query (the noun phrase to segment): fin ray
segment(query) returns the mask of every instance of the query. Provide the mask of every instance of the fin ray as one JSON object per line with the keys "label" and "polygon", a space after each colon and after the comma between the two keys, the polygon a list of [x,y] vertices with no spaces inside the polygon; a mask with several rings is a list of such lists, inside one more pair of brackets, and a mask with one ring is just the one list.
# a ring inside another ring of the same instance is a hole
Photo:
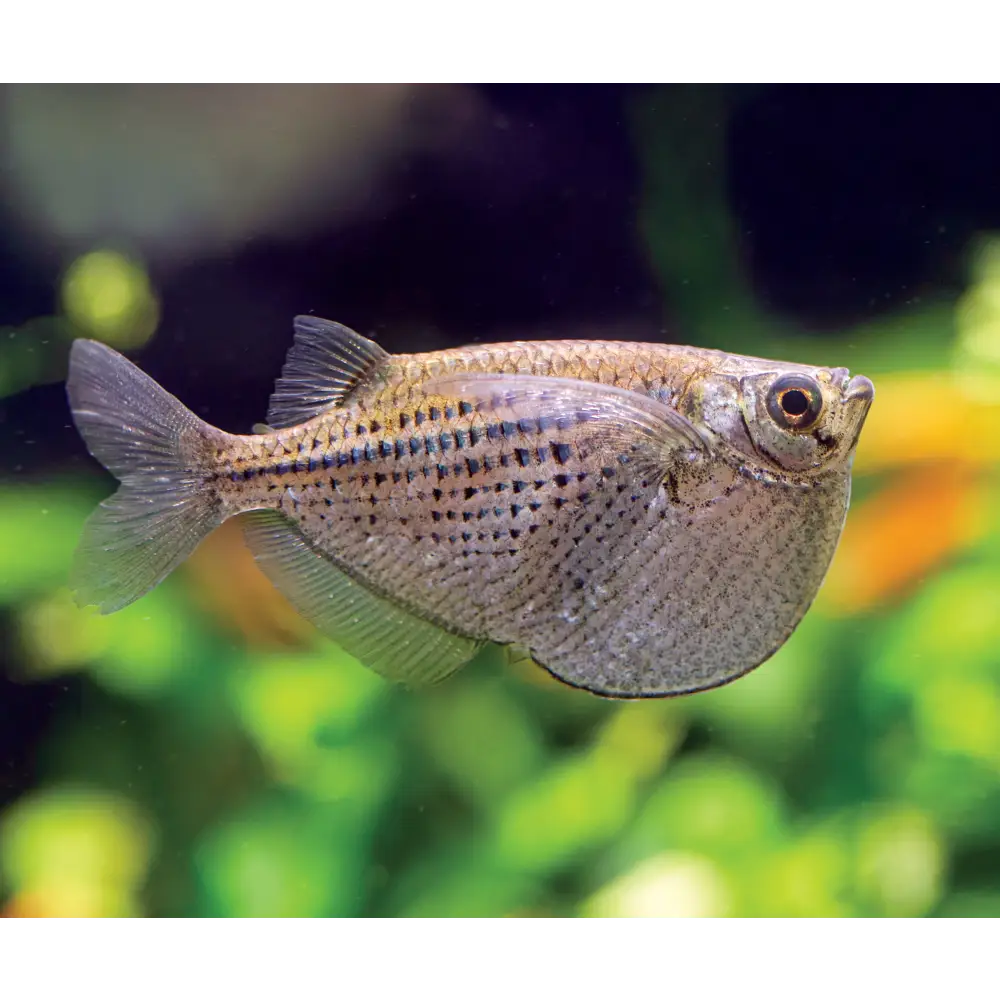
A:
{"label": "fin ray", "polygon": [[101,503],[86,523],[74,559],[70,583],[80,606],[95,605],[107,615],[133,602],[165,579],[223,519],[201,486],[206,457],[206,436],[214,431],[131,362],[102,343],[76,339],[71,349],[67,390],[73,418],[92,455],[121,481],[116,494]]}
{"label": "fin ray", "polygon": [[311,316],[299,316],[294,319],[295,338],[269,403],[266,424],[276,428],[295,426],[344,401],[354,389],[368,381],[388,360],[389,354],[372,341],[340,324]]}
{"label": "fin ray", "polygon": [[684,453],[693,457],[705,454],[710,446],[697,428],[680,413],[655,398],[610,385],[571,378],[510,374],[455,373],[434,378],[425,385],[429,393],[456,399],[482,410],[489,410],[492,417],[506,415],[515,420],[534,420],[539,430],[549,422],[561,428],[589,424],[596,430],[589,443],[590,450],[611,454],[636,452],[641,464],[662,471],[669,461]]}
{"label": "fin ray", "polygon": [[259,510],[245,515],[244,530],[248,543],[262,569],[301,615],[363,664],[388,679],[410,685],[429,684],[445,678],[470,660],[482,645],[479,641],[452,633],[405,610],[350,577],[329,558],[312,548],[298,529],[277,511]]}

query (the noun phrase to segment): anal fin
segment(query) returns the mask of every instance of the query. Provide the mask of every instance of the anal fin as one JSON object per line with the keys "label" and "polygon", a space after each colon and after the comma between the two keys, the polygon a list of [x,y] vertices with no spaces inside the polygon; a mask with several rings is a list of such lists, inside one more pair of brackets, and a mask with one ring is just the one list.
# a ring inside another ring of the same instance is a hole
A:
{"label": "anal fin", "polygon": [[337,567],[329,558],[312,548],[299,530],[282,515],[274,511],[258,510],[245,515],[244,530],[248,543],[262,569],[299,613],[356,659],[388,679],[413,686],[432,683],[447,677],[473,658],[482,644],[476,640],[453,634],[381,597]]}

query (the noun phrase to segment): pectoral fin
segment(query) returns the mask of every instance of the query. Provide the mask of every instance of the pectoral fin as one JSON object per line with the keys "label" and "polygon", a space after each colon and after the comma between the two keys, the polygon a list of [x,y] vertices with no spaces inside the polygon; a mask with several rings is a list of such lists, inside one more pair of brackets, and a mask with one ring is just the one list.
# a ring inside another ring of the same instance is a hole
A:
{"label": "pectoral fin", "polygon": [[696,458],[708,452],[709,444],[699,430],[681,414],[655,398],[613,386],[570,378],[524,375],[486,375],[462,373],[442,376],[426,383],[427,393],[454,399],[490,415],[494,419],[510,419],[526,431],[577,430],[578,439],[586,442],[591,452],[603,455],[610,461],[621,458],[661,472],[680,457]]}

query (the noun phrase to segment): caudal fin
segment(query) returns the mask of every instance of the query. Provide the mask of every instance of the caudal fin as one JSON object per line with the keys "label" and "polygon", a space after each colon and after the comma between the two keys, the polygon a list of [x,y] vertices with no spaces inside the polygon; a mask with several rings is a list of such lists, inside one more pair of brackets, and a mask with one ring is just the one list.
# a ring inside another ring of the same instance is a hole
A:
{"label": "caudal fin", "polygon": [[87,521],[74,560],[70,583],[80,606],[97,605],[103,614],[119,610],[151,590],[192,553],[197,544],[223,520],[212,495],[203,485],[212,453],[209,437],[218,433],[128,360],[104,344],[80,339],[72,345],[67,390],[74,421],[91,454],[121,481],[116,493],[100,505]]}

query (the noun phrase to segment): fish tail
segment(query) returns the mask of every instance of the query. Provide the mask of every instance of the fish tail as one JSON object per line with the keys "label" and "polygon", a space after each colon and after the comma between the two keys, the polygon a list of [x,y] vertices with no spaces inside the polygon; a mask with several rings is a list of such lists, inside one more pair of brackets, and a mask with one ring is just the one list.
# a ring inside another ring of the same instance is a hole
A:
{"label": "fish tail", "polygon": [[96,605],[105,615],[128,605],[155,587],[194,551],[199,542],[224,520],[219,498],[207,484],[218,438],[223,434],[204,422],[124,357],[102,343],[80,339],[72,344],[67,392],[74,420],[91,454],[121,481],[117,492],[100,504],[87,521],[74,560],[70,582],[79,606]]}

